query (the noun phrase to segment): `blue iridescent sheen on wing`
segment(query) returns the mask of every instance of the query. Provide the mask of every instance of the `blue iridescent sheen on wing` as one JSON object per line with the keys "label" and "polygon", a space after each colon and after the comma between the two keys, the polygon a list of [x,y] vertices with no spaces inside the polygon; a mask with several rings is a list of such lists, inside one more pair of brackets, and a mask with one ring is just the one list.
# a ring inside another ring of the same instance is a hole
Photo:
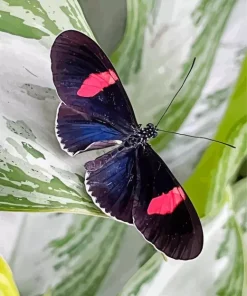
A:
{"label": "blue iridescent sheen on wing", "polygon": [[62,103],[59,108],[57,116],[57,121],[56,130],[57,136],[63,149],[69,153],[73,155],[77,153],[81,152],[85,150],[90,150],[103,148],[115,145],[123,140],[123,135],[118,131],[111,127],[96,121],[92,119],[87,115],[79,112],[70,107],[69,107]]}
{"label": "blue iridescent sheen on wing", "polygon": [[85,164],[86,172],[85,183],[87,191],[97,205],[106,213],[116,218],[117,219],[127,223],[132,223],[132,211],[133,199],[135,191],[136,179],[135,148],[125,148],[121,151],[117,148],[107,153],[96,159]]}

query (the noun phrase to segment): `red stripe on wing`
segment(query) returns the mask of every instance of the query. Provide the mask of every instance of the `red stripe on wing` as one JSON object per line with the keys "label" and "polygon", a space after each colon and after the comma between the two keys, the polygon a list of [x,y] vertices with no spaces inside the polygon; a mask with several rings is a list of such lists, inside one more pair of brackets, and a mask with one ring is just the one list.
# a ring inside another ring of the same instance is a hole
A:
{"label": "red stripe on wing", "polygon": [[114,71],[110,69],[111,70],[99,73],[96,73],[90,74],[88,78],[86,78],[80,88],[77,92],[77,95],[83,97],[93,97],[103,90],[105,88],[115,83],[118,79],[117,75]]}
{"label": "red stripe on wing", "polygon": [[163,193],[159,196],[152,199],[148,207],[147,211],[148,215],[159,214],[164,215],[173,213],[173,212],[179,204],[184,201],[186,197],[181,187],[175,187],[167,193]]}

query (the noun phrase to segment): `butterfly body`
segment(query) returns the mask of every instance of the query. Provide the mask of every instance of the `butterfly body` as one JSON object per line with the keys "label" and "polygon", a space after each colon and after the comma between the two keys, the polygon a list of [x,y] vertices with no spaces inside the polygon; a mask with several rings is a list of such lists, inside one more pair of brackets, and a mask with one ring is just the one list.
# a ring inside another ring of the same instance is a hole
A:
{"label": "butterfly body", "polygon": [[[126,147],[136,147],[139,145],[140,145],[144,146],[150,138],[155,138],[158,134],[157,130],[152,123],[148,123],[146,127],[137,129],[134,133],[130,134],[127,138],[123,143],[123,146]],[[139,126],[141,126],[140,124]]]}
{"label": "butterfly body", "polygon": [[158,250],[175,259],[187,260],[195,258],[200,254],[203,244],[203,234],[200,220],[187,194],[164,162],[148,143],[148,140],[157,136],[158,132],[152,122],[143,127],[137,123],[133,109],[119,77],[112,64],[99,46],[87,36],[77,31],[70,30],[61,33],[56,39],[51,50],[53,80],[62,103],[58,107],[56,122],[56,134],[62,149],[72,156],[85,151],[112,147],[111,150],[95,159],[87,162],[84,166],[86,170],[85,179],[85,187],[95,204],[106,214],[122,222],[133,225],[143,236],[150,243]]}

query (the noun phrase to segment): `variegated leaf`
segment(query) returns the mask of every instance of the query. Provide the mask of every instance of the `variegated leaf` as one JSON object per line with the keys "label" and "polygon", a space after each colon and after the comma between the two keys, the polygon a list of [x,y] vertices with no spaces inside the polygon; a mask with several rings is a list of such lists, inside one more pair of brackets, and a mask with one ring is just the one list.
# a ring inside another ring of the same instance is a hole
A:
{"label": "variegated leaf", "polygon": [[[16,241],[14,250],[9,259],[14,274],[21,293],[26,296],[33,296],[40,295],[46,292],[54,296],[70,294],[74,296],[87,295],[116,295],[123,286],[126,281],[130,277],[137,271],[140,266],[141,262],[140,252],[146,243],[133,227],[108,219],[92,217],[81,215],[57,214],[40,214],[36,213],[27,215],[22,222],[21,234]],[[116,277],[121,278],[113,285]],[[21,271],[25,268],[25,272]]]}
{"label": "variegated leaf", "polygon": [[[77,212],[94,215],[103,215],[94,205],[85,192],[83,184],[83,164],[85,160],[85,156],[72,159],[60,149],[54,133],[54,123],[56,111],[59,102],[52,82],[49,53],[50,46],[56,36],[62,29],[75,28],[93,36],[76,1],[70,0],[60,1],[59,6],[49,1],[2,1],[0,23],[0,38],[1,42],[0,49],[1,62],[0,85],[0,125],[1,129],[0,150],[0,198],[1,210],[24,211],[56,211]],[[13,31],[19,21],[18,30]]]}
{"label": "variegated leaf", "polygon": [[200,196],[200,199],[195,199],[196,204],[201,216],[203,216],[217,212],[222,205],[226,200],[224,193],[224,189],[235,175],[247,153],[246,147],[247,137],[247,109],[243,107],[246,103],[247,98],[246,87],[247,55],[242,66],[241,72],[237,83],[233,93],[226,112],[217,132],[215,138],[236,146],[236,149],[229,148],[228,146],[219,145],[214,143],[207,149],[200,162],[190,178],[186,183],[185,186],[192,196]]}

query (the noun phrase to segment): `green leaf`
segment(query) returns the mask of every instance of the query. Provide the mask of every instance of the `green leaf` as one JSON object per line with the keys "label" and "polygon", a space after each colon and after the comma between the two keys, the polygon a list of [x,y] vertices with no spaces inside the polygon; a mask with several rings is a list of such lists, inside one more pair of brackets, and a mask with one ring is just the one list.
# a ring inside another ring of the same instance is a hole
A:
{"label": "green leaf", "polygon": [[226,230],[227,230],[225,238],[220,247],[217,254],[217,259],[220,259],[231,256],[220,277],[215,284],[217,288],[217,295],[223,296],[228,295],[233,295],[240,296],[245,295],[247,288],[247,272],[246,268],[247,260],[247,229],[246,225],[247,217],[247,204],[246,200],[247,188],[246,184],[247,179],[244,179],[233,185],[232,189],[228,187],[227,194],[230,205],[233,210],[225,226]]}
{"label": "green leaf", "polygon": [[219,139],[224,142],[229,143],[236,146],[236,149],[214,143],[208,148],[199,163],[189,180],[185,183],[185,187],[189,193],[201,217],[216,212],[221,208],[227,197],[224,194],[224,190],[236,173],[240,166],[244,158],[247,154],[246,146],[247,136],[247,109],[240,106],[245,106],[247,97],[246,86],[247,56],[243,63],[241,71],[234,91],[231,97],[227,110],[215,136],[215,139]]}
{"label": "green leaf", "polygon": [[162,262],[162,258],[160,254],[156,253],[156,254],[152,256],[152,258],[147,261],[139,270],[127,283],[122,292],[117,295],[120,296],[134,296],[138,295],[141,291],[143,284],[148,284],[156,275],[160,268]]}
{"label": "green leaf", "polygon": [[[71,227],[63,238],[55,240],[50,243],[50,248],[56,263],[53,267],[60,276],[61,278],[52,290],[52,295],[57,296],[66,294],[71,295],[95,295],[107,273],[109,268],[113,262],[119,250],[120,245],[120,241],[124,234],[126,228],[123,224],[114,222],[107,219],[103,220],[89,217],[84,218],[78,216],[72,228]],[[67,274],[63,274],[65,270]]]}
{"label": "green leaf", "polygon": [[242,232],[247,234],[247,203],[246,199],[247,193],[247,178],[244,178],[239,181],[233,185],[233,188],[232,207],[235,213],[237,213],[237,219]]}
{"label": "green leaf", "polygon": [[[200,29],[190,49],[190,53],[177,80],[173,82],[173,85],[177,85],[177,89],[181,85],[182,81],[186,75],[192,63],[193,57],[197,58],[195,65],[188,79],[184,88],[181,92],[178,99],[176,99],[169,109],[169,113],[166,114],[166,118],[160,123],[159,128],[170,131],[174,131],[178,130],[201,95],[206,83],[213,65],[217,50],[231,12],[237,0],[220,0],[216,2],[212,0],[207,0],[205,1],[201,1],[197,7],[192,13],[195,26],[200,26]],[[171,140],[172,136],[169,134],[161,133],[157,138],[153,139],[152,143],[158,151],[161,151],[167,143]],[[154,117],[157,122],[157,118],[160,118],[164,110],[159,110]]]}
{"label": "green leaf", "polygon": [[[144,270],[142,267],[129,281],[119,295],[139,296],[140,295],[174,295],[178,296],[187,295],[198,295],[198,291],[203,295],[216,295],[216,293],[226,286],[229,280],[228,275],[230,270],[233,274],[235,278],[240,278],[234,290],[229,291],[241,291],[242,280],[246,276],[243,272],[243,259],[242,236],[236,223],[236,217],[228,210],[223,209],[213,220],[204,222],[205,240],[205,245],[202,253],[199,258],[190,262],[179,262],[169,259],[167,263],[162,263],[160,268],[156,274],[153,274],[152,270]],[[230,84],[223,88],[220,84],[220,89],[222,89],[220,101],[223,101],[222,97],[228,97]],[[226,242],[228,238],[228,249],[221,259],[216,257]],[[148,92],[148,82],[142,84],[146,86],[138,89],[144,95],[140,98],[144,101],[145,97],[144,91]],[[205,8],[215,8],[212,1],[207,1]],[[149,116],[154,109],[149,103],[148,108]],[[222,269],[222,260],[226,261],[230,263]],[[158,253],[149,261],[157,262]],[[230,198],[223,188],[223,192],[228,202]],[[211,25],[211,34],[214,34],[212,24],[206,23],[208,27]],[[176,154],[173,147],[171,155],[175,158]],[[200,9],[204,8],[202,3],[206,4],[206,1],[201,1]],[[201,34],[201,38],[206,42],[205,34]],[[214,98],[219,99],[218,95],[216,90]],[[202,190],[195,196],[201,197]],[[197,282],[191,280],[191,278],[195,278],[196,273]],[[147,100],[142,104],[147,108]],[[197,180],[198,190],[201,180]],[[184,160],[183,164],[186,168],[187,163]],[[216,17],[226,17],[224,14]],[[146,265],[149,266],[153,264],[147,262]],[[208,58],[204,51],[204,58]],[[139,112],[141,106],[137,104]],[[229,133],[228,126],[225,131]],[[204,69],[203,62],[200,66]],[[197,147],[191,151],[194,153]],[[196,90],[190,91],[194,94]],[[219,139],[225,141],[224,137]],[[211,13],[207,15],[211,18]],[[202,45],[201,50],[205,50]],[[236,261],[236,265],[231,263]],[[239,104],[244,105],[243,101]],[[140,74],[143,80],[144,76]],[[208,47],[212,44],[209,42]],[[228,12],[227,18],[230,16]],[[158,84],[154,84],[158,88]],[[215,116],[219,116],[216,112]],[[221,37],[223,32],[220,32]],[[151,73],[146,70],[146,73]],[[155,80],[149,79],[153,82]]]}
{"label": "green leaf", "polygon": [[22,142],[22,145],[25,150],[35,158],[41,158],[45,159],[44,155],[40,152],[38,151],[29,144],[28,144],[24,142]]}
{"label": "green leaf", "polygon": [[[92,215],[105,216],[93,203],[86,193],[84,188],[82,175],[85,156],[80,157],[76,160],[69,157],[60,149],[54,134],[54,119],[59,102],[52,82],[49,56],[50,46],[56,36],[61,30],[75,27],[92,36],[92,34],[76,1],[72,0],[61,0],[58,5],[49,1],[26,1],[4,0],[1,6],[0,29],[6,33],[0,32],[1,44],[0,52],[1,58],[4,62],[0,76],[0,123],[1,130],[0,149],[0,209],[7,211],[52,211],[80,213]],[[20,19],[24,27],[16,25],[12,18]],[[37,28],[44,33],[37,34]],[[10,35],[5,32],[13,33],[18,36]],[[46,36],[50,36],[47,40]]]}
{"label": "green leaf", "polygon": [[[156,0],[149,0],[151,1],[143,0],[127,0],[127,20],[124,37],[118,47],[111,56],[111,60],[116,66],[119,74],[123,82],[127,84],[130,79],[132,74],[135,74],[139,72],[141,65],[141,61],[143,54],[144,35],[147,28],[148,17],[150,17],[150,13],[155,4]],[[128,61],[128,67],[126,67],[126,61]]]}
{"label": "green leaf", "polygon": [[216,281],[215,285],[217,288],[217,295],[221,296],[230,295],[243,296],[243,287],[244,279],[247,275],[244,270],[244,257],[243,253],[244,251],[244,247],[242,241],[242,234],[240,230],[236,220],[234,216],[231,216],[227,222],[226,227],[227,232],[225,238],[220,247],[217,255],[217,259],[222,260],[227,259],[228,262],[224,269],[224,272],[222,272],[220,278]]}
{"label": "green leaf", "polygon": [[92,34],[90,30],[78,3],[74,0],[63,0],[59,1],[59,6],[57,3],[46,0],[41,1],[37,0],[28,1],[10,0],[3,0],[1,5],[0,14],[0,31],[1,31],[31,39],[40,39],[46,36],[53,35],[58,35],[60,31],[70,28],[74,28],[83,31],[92,36]]}
{"label": "green leaf", "polygon": [[238,224],[238,230],[240,234],[243,252],[243,270],[244,268],[243,277],[242,295],[246,295],[247,293],[247,204],[246,200],[247,192],[247,178],[245,178],[235,183],[232,189],[233,191],[233,198],[232,207],[234,211],[236,219],[236,221]]}
{"label": "green leaf", "polygon": [[130,277],[138,270],[140,262],[138,254],[143,247],[145,242],[133,227],[108,219],[92,217],[81,215],[57,214],[40,214],[36,213],[35,215],[27,214],[22,222],[19,236],[15,243],[14,250],[10,258],[10,263],[21,293],[26,296],[42,295],[46,293],[57,296],[70,294],[72,296],[88,295],[92,296],[96,295],[100,296],[115,295],[123,286],[126,281]]}
{"label": "green leaf", "polygon": [[[81,183],[81,179],[69,172],[61,170],[51,166],[49,169],[29,163],[27,158],[24,160],[13,156],[5,150],[0,147],[0,155],[1,159],[0,164],[0,172],[1,190],[0,194],[1,198],[1,210],[24,211],[52,211],[80,213],[103,216],[105,215],[93,205],[92,201],[87,196]],[[71,184],[70,186],[66,185],[66,180],[68,177]],[[19,150],[21,151],[21,147],[19,146]],[[52,170],[54,174],[50,174]],[[55,175],[60,175],[60,178]]]}
{"label": "green leaf", "polygon": [[8,33],[22,36],[26,38],[40,39],[45,36],[49,36],[49,34],[41,30],[28,25],[24,24],[24,20],[18,17],[14,16],[11,15],[10,12],[2,11],[0,11],[0,31]]}

